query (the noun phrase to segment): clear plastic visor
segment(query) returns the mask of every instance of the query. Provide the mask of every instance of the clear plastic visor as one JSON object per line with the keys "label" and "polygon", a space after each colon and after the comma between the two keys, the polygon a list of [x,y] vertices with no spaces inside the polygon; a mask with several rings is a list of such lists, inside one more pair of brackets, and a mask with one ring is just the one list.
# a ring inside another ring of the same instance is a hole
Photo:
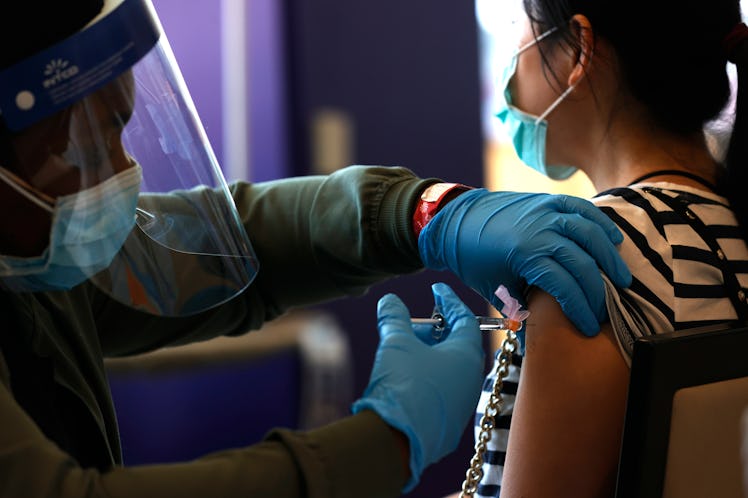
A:
{"label": "clear plastic visor", "polygon": [[[0,98],[5,125],[12,130],[1,166],[28,195],[7,196],[16,204],[7,212],[25,216],[23,240],[38,240],[46,234],[47,246],[37,244],[38,254],[29,256],[32,245],[10,249],[21,261],[30,261],[26,275],[23,264],[15,264],[11,270],[0,268],[0,283],[11,290],[24,290],[39,269],[39,258],[47,267],[60,266],[59,272],[78,271],[101,290],[122,303],[153,314],[175,316],[195,314],[230,300],[247,287],[259,268],[244,227],[152,6],[146,0],[124,0],[93,25],[61,43],[64,57],[51,52],[40,57],[50,65],[46,88],[12,90],[13,102]],[[107,45],[105,53],[85,58],[95,44]],[[64,98],[87,86],[77,99],[68,105]],[[32,196],[51,206],[51,211],[29,201]],[[18,112],[31,98],[30,112]],[[96,192],[81,201],[79,193]],[[97,257],[104,259],[104,264],[91,264]],[[11,75],[0,73],[0,81]]]}

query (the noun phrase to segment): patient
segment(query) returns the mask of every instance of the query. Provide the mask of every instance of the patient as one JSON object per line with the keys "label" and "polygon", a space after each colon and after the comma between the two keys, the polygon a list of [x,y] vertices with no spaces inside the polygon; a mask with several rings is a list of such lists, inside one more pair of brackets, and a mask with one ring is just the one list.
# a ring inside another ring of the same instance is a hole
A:
{"label": "patient", "polygon": [[[527,323],[523,357],[515,356],[515,365],[504,386],[504,400],[514,413],[502,417],[493,433],[476,497],[613,497],[633,342],[637,337],[747,317],[745,290],[748,285],[748,250],[746,246],[748,166],[745,101],[748,96],[748,29],[741,21],[739,0],[626,0],[612,3],[595,0],[524,0],[523,29],[516,56],[508,62],[501,91],[507,102],[497,115],[507,126],[521,161],[555,179],[567,178],[577,167],[589,177],[598,193],[593,200],[626,234],[620,252],[633,273],[633,284],[627,290],[608,286],[606,300],[610,321],[595,338],[585,338],[563,314],[554,296],[533,288],[527,296],[531,315]],[[737,67],[740,89],[732,138],[724,158],[710,147],[704,131],[728,105],[730,94],[727,60]],[[478,421],[485,408],[493,379],[490,375],[476,413]]]}

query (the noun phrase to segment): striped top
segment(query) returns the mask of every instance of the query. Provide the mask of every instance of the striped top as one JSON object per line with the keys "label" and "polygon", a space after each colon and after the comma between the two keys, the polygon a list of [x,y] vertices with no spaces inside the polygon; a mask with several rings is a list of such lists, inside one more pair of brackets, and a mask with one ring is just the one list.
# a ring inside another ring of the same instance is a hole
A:
{"label": "striped top", "polygon": [[[716,323],[736,319],[737,291],[748,289],[748,247],[740,235],[736,219],[725,198],[700,189],[664,182],[643,182],[629,187],[609,190],[591,200],[615,222],[625,236],[619,249],[633,276],[632,285],[626,289],[617,289],[606,279],[606,304],[614,332],[625,360],[630,364],[633,343],[637,337]],[[522,358],[516,354],[503,388],[504,409],[498,419],[484,458],[484,476],[478,489],[477,497],[499,497],[512,410],[520,374]],[[489,398],[495,378],[495,364],[484,383],[475,418],[475,437],[480,433],[479,422]],[[736,278],[735,287],[724,284]]]}

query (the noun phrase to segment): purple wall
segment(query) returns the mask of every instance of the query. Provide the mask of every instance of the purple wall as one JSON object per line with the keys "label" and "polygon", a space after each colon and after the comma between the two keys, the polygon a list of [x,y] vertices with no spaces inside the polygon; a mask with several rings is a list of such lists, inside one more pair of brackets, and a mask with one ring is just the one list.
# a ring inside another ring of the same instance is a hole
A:
{"label": "purple wall", "polygon": [[[258,181],[280,178],[287,175],[284,66],[280,9],[283,3],[275,0],[253,0],[246,5],[247,17],[246,21],[248,49],[249,95],[248,99],[249,129],[246,133],[249,144],[249,165],[241,169],[246,172],[240,178]],[[222,78],[221,0],[153,0],[154,4],[201,119],[219,162],[223,166],[226,156],[223,125],[222,100],[223,85]]]}
{"label": "purple wall", "polygon": [[200,0],[153,0],[153,2],[198,112],[220,164],[223,159],[223,137],[221,108],[222,88],[221,73],[220,2]]}
{"label": "purple wall", "polygon": [[288,163],[287,114],[286,52],[282,10],[285,3],[278,0],[252,0],[249,4],[249,20],[248,24],[250,92],[249,105],[252,110],[250,117],[250,151],[251,179],[256,182],[290,176],[290,170]]}

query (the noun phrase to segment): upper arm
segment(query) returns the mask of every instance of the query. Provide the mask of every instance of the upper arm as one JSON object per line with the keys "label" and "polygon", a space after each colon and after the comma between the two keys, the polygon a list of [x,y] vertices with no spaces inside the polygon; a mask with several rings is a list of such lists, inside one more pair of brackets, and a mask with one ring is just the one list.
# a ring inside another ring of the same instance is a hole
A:
{"label": "upper arm", "polygon": [[526,350],[510,433],[502,487],[502,498],[519,496],[548,498],[573,496],[577,498],[613,496],[629,376],[629,371],[616,343],[609,325],[604,325],[600,334],[592,338],[585,337],[567,320],[557,302],[548,294],[536,290],[529,300],[530,317],[527,323]]}

